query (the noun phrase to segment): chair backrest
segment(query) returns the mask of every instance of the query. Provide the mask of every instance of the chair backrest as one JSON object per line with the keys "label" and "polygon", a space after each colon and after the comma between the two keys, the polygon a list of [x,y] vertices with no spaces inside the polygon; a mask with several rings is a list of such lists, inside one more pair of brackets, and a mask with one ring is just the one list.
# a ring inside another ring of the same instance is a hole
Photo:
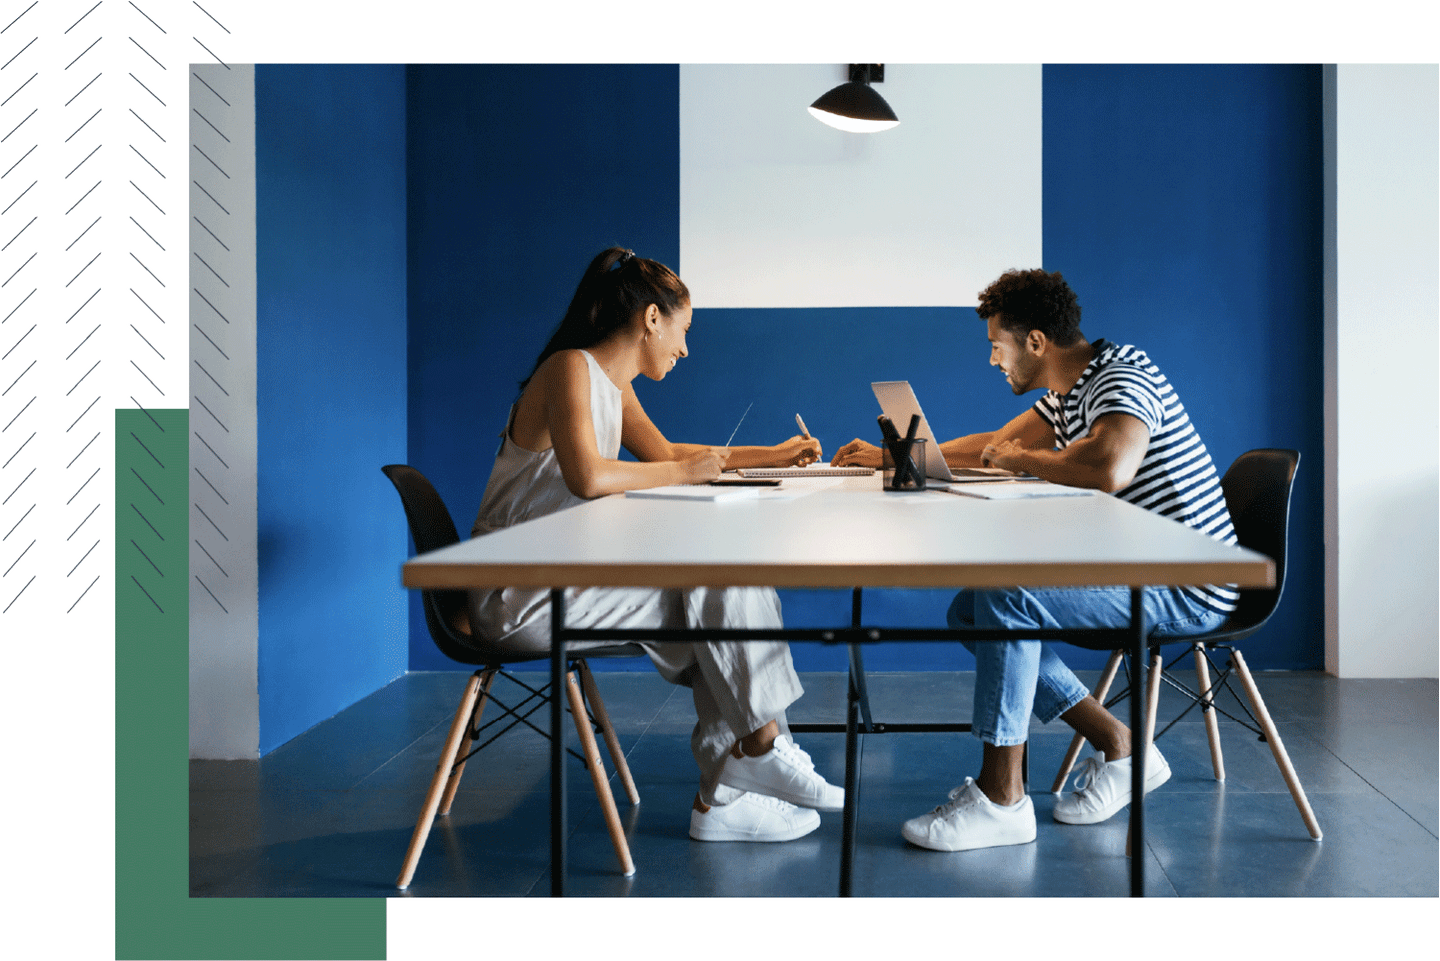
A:
{"label": "chair backrest", "polygon": [[1259,626],[1270,616],[1278,605],[1284,586],[1288,533],[1288,517],[1293,481],[1300,457],[1299,451],[1278,449],[1256,449],[1240,455],[1226,472],[1221,483],[1239,544],[1270,557],[1275,563],[1275,588],[1241,589],[1238,605],[1225,627],[1230,630]]}
{"label": "chair backrest", "polygon": [[[417,553],[425,553],[457,543],[460,539],[450,513],[431,483],[417,470],[407,465],[387,465],[381,469],[394,485],[401,499]],[[469,664],[487,663],[486,657],[460,640],[461,635],[468,637],[467,593],[459,590],[422,590],[422,600],[427,626],[436,645],[450,659]]]}

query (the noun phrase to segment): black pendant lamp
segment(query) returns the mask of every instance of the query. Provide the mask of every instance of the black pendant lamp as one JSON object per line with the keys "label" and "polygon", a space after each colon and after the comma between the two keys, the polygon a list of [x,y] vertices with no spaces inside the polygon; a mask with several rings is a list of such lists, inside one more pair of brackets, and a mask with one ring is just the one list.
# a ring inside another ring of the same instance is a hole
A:
{"label": "black pendant lamp", "polygon": [[900,121],[887,102],[870,84],[884,81],[884,64],[849,64],[849,81],[830,90],[814,102],[808,109],[813,116],[830,126],[850,132],[876,132],[897,126]]}

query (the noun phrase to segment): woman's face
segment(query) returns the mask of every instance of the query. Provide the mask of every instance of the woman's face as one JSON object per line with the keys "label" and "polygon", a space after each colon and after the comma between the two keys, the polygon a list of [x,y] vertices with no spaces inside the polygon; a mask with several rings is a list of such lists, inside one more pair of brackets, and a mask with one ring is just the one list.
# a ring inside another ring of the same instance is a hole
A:
{"label": "woman's face", "polygon": [[651,379],[658,381],[663,379],[682,357],[688,356],[686,337],[692,318],[692,308],[687,304],[668,317],[660,313],[655,320],[655,326],[645,344],[641,367],[641,372]]}

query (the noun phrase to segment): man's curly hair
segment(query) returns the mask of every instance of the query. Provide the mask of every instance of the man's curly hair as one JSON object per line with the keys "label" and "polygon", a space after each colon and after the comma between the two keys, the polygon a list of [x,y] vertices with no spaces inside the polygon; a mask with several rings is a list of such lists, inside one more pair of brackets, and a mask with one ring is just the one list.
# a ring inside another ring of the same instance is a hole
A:
{"label": "man's curly hair", "polygon": [[1001,326],[1022,342],[1030,330],[1039,330],[1058,347],[1070,347],[1079,339],[1081,310],[1076,296],[1059,272],[1047,272],[1041,269],[1021,270],[1012,269],[1003,274],[980,293],[977,312],[983,320],[999,314]]}

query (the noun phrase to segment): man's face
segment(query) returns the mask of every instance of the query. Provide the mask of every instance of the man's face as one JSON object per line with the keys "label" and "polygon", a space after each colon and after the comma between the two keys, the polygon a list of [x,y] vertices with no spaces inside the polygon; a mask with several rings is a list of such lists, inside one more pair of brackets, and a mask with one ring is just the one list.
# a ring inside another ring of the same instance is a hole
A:
{"label": "man's face", "polygon": [[988,338],[991,345],[990,364],[1000,368],[1015,395],[1020,395],[1034,388],[1040,365],[1040,359],[1009,331],[1000,325],[1000,314],[987,319]]}

